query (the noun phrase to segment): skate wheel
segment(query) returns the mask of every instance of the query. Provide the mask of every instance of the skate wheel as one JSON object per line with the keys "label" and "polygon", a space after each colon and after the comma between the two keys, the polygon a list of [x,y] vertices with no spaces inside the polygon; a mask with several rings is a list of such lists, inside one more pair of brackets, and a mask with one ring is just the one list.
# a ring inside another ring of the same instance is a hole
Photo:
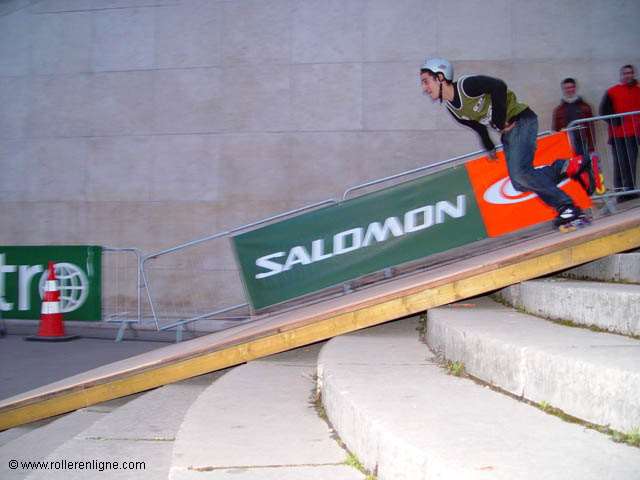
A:
{"label": "skate wheel", "polygon": [[562,233],[569,233],[574,231],[578,228],[576,226],[572,225],[563,225],[559,227],[559,231]]}

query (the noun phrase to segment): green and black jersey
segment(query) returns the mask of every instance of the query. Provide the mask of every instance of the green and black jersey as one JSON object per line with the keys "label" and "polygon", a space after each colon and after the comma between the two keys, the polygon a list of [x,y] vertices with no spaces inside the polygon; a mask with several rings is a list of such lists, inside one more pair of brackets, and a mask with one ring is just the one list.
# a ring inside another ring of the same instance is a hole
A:
{"label": "green and black jersey", "polygon": [[526,104],[518,102],[516,96],[501,79],[479,75],[468,75],[460,78],[457,82],[453,82],[454,90],[454,99],[446,105],[451,114],[458,122],[475,130],[479,134],[485,150],[492,150],[495,146],[488,133],[487,127],[490,126],[499,131],[503,129],[506,123],[510,123],[526,112],[532,112]]}

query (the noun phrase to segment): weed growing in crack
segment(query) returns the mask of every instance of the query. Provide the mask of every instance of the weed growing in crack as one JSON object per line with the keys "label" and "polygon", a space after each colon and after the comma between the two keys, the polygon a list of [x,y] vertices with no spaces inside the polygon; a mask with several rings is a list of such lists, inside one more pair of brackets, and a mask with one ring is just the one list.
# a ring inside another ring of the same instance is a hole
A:
{"label": "weed growing in crack", "polygon": [[547,413],[552,413],[553,408],[549,403],[545,401],[541,401],[538,405],[541,410]]}
{"label": "weed growing in crack", "polygon": [[615,442],[624,443],[636,447],[640,447],[640,427],[636,427],[627,433],[619,432],[613,432],[612,437]]}
{"label": "weed growing in crack", "polygon": [[426,343],[427,324],[428,318],[426,310],[425,312],[421,313],[419,316],[418,327],[417,325],[416,330],[419,334],[419,338],[422,343]]}
{"label": "weed growing in crack", "polygon": [[364,467],[358,458],[352,453],[348,451],[348,455],[344,463],[346,465],[356,469],[362,473],[362,474],[366,475],[365,480],[376,480],[377,477],[374,475],[369,473]]}
{"label": "weed growing in crack", "polygon": [[450,361],[450,360],[446,362],[445,368],[449,374],[457,377],[461,377],[465,375],[465,366],[463,362],[459,361]]}

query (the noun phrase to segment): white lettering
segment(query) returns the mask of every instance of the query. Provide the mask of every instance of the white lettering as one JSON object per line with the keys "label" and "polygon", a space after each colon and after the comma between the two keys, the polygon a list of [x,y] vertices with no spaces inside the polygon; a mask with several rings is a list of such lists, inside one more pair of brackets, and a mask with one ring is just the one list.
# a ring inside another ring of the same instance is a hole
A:
{"label": "white lettering", "polygon": [[312,242],[312,262],[320,261],[332,257],[333,255],[332,253],[328,254],[324,254],[324,239],[319,239]]}
{"label": "white lettering", "polygon": [[463,217],[466,213],[466,195],[457,195],[457,205],[455,206],[447,201],[441,201],[437,202],[436,207],[436,223],[442,223],[445,221],[444,217],[445,213],[453,218],[459,218]]}
{"label": "white lettering", "polygon": [[[350,252],[361,248],[363,239],[364,229],[362,228],[355,228],[350,230],[338,233],[334,236],[333,243],[334,246],[333,251],[334,255],[338,255]],[[351,245],[346,247],[347,240],[351,236]]]}
{"label": "white lettering", "polygon": [[371,245],[373,239],[378,242],[386,241],[391,235],[398,237],[404,235],[403,227],[400,221],[397,217],[388,217],[382,226],[380,222],[371,223],[368,227],[362,245],[363,247]]}
{"label": "white lettering", "polygon": [[8,311],[13,309],[13,303],[7,302],[5,300],[5,273],[12,273],[16,272],[17,266],[15,265],[5,265],[5,254],[0,254],[0,311]]}
{"label": "white lettering", "polygon": [[255,277],[257,279],[265,278],[283,272],[283,267],[281,264],[271,261],[271,259],[283,257],[287,254],[284,252],[278,252],[265,256],[261,257],[256,260],[256,265],[270,271],[257,274]]}
{"label": "white lettering", "polygon": [[288,256],[283,270],[289,270],[294,265],[299,264],[306,265],[312,263],[312,261],[306,249],[302,246],[297,246],[292,248]]}
{"label": "white lettering", "polygon": [[[412,210],[406,213],[404,217],[404,225],[405,233],[411,233],[431,227],[433,224],[433,205],[427,205],[427,206]],[[422,221],[419,223],[420,216]]]}
{"label": "white lettering", "polygon": [[[440,201],[433,205],[428,205],[411,210],[405,213],[402,220],[398,217],[389,217],[383,222],[372,222],[366,228],[358,227],[335,234],[333,238],[333,252],[325,252],[325,243],[323,239],[313,240],[311,244],[311,255],[305,246],[295,246],[287,253],[279,252],[264,256],[256,260],[256,265],[268,271],[256,274],[255,279],[265,278],[291,269],[296,265],[306,265],[327,259],[337,255],[348,253],[370,245],[376,242],[380,243],[389,240],[391,236],[398,237],[426,229],[436,224],[444,223],[447,216],[453,218],[460,218],[466,216],[466,195],[457,195],[455,205],[448,201]],[[287,257],[284,265],[277,263],[272,259]]]}
{"label": "white lettering", "polygon": [[29,310],[31,307],[30,287],[32,278],[43,271],[43,265],[37,265],[31,266],[25,265],[21,265],[19,268],[19,310],[24,311]]}

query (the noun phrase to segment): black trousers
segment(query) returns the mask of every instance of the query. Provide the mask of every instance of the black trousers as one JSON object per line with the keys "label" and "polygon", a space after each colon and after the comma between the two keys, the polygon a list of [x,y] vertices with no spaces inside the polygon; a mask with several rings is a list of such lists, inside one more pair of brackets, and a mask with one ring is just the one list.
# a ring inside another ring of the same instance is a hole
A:
{"label": "black trousers", "polygon": [[[619,138],[612,138],[610,142],[614,161],[614,186],[617,191],[634,190],[640,188],[636,183],[636,174],[638,150],[638,139],[635,137],[621,137]],[[633,198],[638,195],[634,195],[629,197]]]}

